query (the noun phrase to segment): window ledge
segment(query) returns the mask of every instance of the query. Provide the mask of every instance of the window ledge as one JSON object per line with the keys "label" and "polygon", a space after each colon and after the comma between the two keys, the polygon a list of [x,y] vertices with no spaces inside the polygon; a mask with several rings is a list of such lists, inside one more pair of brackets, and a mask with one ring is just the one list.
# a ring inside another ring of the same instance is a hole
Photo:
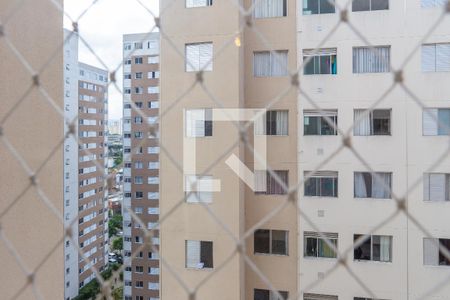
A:
{"label": "window ledge", "polygon": [[263,253],[258,253],[254,252],[254,255],[259,256],[267,256],[282,257],[287,257],[290,255],[286,254],[279,254]]}
{"label": "window ledge", "polygon": [[365,263],[382,264],[393,264],[393,262],[391,261],[387,262],[381,261],[367,260],[363,260],[353,259],[353,262],[360,263]]}

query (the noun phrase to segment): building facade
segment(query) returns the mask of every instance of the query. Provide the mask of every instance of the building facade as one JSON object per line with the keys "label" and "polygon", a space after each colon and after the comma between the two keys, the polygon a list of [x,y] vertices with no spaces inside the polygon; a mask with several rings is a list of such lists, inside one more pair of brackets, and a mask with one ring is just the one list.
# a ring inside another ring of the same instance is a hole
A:
{"label": "building facade", "polygon": [[[107,144],[106,140],[107,132],[107,98],[108,72],[78,61],[78,37],[74,32],[71,36],[69,31],[65,31],[67,42],[65,46],[64,69],[65,92],[64,105],[66,124],[66,128],[73,128],[76,139],[70,135],[64,142],[64,217],[66,227],[70,227],[72,231],[72,239],[65,238],[65,299],[72,299],[78,295],[78,290],[95,278],[95,274],[90,270],[91,266],[101,272],[108,263],[108,231],[107,227],[108,207],[106,181]],[[74,241],[83,252],[85,257],[80,255]]]}
{"label": "building facade", "polygon": [[[123,179],[124,183],[123,190],[124,195],[123,199],[124,265],[125,263],[124,278],[125,283],[124,294],[124,300],[138,299],[153,300],[159,299],[159,257],[150,244],[159,249],[159,235],[157,224],[159,217],[159,138],[158,118],[159,112],[159,33],[154,33],[123,35],[123,56],[124,60],[123,75],[124,98],[123,123]],[[153,230],[153,236],[148,242],[141,224],[145,224],[146,229]],[[141,219],[141,223],[134,220],[129,210]]]}
{"label": "building facade", "polygon": [[[376,298],[393,300],[420,299],[447,299],[450,292],[448,285],[436,287],[449,276],[449,261],[439,252],[436,242],[441,242],[448,250],[450,235],[448,197],[446,193],[450,168],[448,155],[435,165],[440,155],[448,150],[448,120],[450,92],[448,85],[450,67],[450,24],[447,17],[428,37],[427,32],[442,13],[444,1],[389,1],[385,0],[359,1],[353,0],[348,7],[348,20],[376,48],[370,49],[364,41],[343,23],[324,43],[319,44],[339,21],[341,12],[332,5],[321,1],[305,1],[298,11],[298,64],[303,67],[300,79],[301,86],[320,110],[303,95],[299,95],[299,179],[307,179],[299,194],[299,207],[320,230],[315,229],[302,217],[299,223],[299,271],[298,283],[303,299],[336,299],[355,300]],[[327,276],[328,272],[338,260],[331,244],[341,252],[347,251],[347,266],[364,285],[366,289],[342,266]],[[429,239],[416,223],[402,212],[391,218],[399,206],[393,196],[404,199],[406,211],[437,239]],[[347,147],[324,165],[320,164],[339,148],[346,134],[353,148],[363,160],[359,160]],[[398,85],[388,92],[395,79],[402,81],[411,94]],[[404,75],[395,77],[391,72],[401,68]],[[336,6],[345,7],[347,1],[336,0]],[[417,95],[424,107],[416,102],[412,94]],[[318,284],[310,289],[304,290],[317,280]],[[336,131],[332,125],[338,125],[342,132]],[[375,173],[371,173],[365,163],[369,165]],[[320,45],[320,51],[312,50]],[[408,63],[401,67],[408,57]]]}
{"label": "building facade", "polygon": [[[188,299],[188,294],[178,281],[174,273],[191,289],[196,292],[196,299],[276,299],[265,283],[264,277],[270,281],[281,296],[295,296],[297,292],[297,215],[295,203],[289,203],[277,214],[261,225],[257,225],[266,215],[288,200],[286,186],[294,186],[297,181],[297,89],[291,86],[291,72],[297,68],[296,19],[296,1],[271,1],[277,4],[270,10],[264,9],[267,1],[261,2],[249,20],[244,19],[237,5],[231,1],[162,1],[160,6],[164,13],[160,19],[166,36],[161,40],[161,109],[161,144],[167,152],[161,153],[161,215],[171,214],[161,223],[161,255],[170,266],[161,266],[161,295],[163,299]],[[246,185],[226,162],[229,157],[234,155],[252,171],[257,171],[253,153],[240,138],[240,133],[232,122],[215,122],[222,109],[267,109],[259,126],[250,125],[247,133],[250,146],[258,136],[265,136],[267,144],[267,163],[282,183],[265,171],[255,172],[256,184],[261,189],[254,191]],[[219,183],[220,190],[190,190],[192,184],[202,187],[202,180]],[[195,163],[185,158],[188,150],[184,146],[195,144]],[[245,256],[236,252],[237,245],[235,239],[245,241]],[[253,1],[239,1],[248,10]],[[243,30],[245,22],[251,22],[252,26]],[[272,100],[279,96],[280,100],[271,106]],[[192,168],[185,173],[187,164]]]}

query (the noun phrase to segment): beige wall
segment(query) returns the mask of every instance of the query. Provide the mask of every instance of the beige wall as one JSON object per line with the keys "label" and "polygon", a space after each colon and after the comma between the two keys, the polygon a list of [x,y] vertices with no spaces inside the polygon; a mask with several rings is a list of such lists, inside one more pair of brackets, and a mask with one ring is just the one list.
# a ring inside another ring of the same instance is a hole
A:
{"label": "beige wall", "polygon": [[[0,211],[4,212],[9,206],[11,208],[0,216],[3,236],[9,240],[28,271],[32,272],[36,267],[36,286],[43,299],[62,299],[64,287],[63,251],[62,244],[57,245],[63,235],[63,225],[37,195],[36,188],[31,186],[12,206],[13,201],[25,190],[30,181],[23,168],[6,148],[4,143],[0,143],[0,154],[2,165],[0,172],[0,193],[2,197],[0,204]],[[63,93],[62,70],[62,51],[53,53],[62,42],[62,15],[49,1],[40,0],[19,4],[15,1],[6,0],[0,2],[0,19],[4,20],[15,6],[20,5],[14,16],[4,27],[5,34],[33,69],[38,70],[46,60],[52,60],[40,75],[40,82],[58,106],[62,110]],[[1,125],[4,135],[17,150],[18,154],[23,157],[32,171],[40,167],[54,148],[58,147],[63,138],[63,119],[38,91],[35,87],[18,107],[7,121]],[[31,84],[31,75],[7,46],[4,38],[0,36],[0,55],[2,62],[2,69],[0,75],[0,94],[2,105],[0,111],[0,119],[4,118],[7,112],[13,107]],[[24,288],[27,278],[12,255],[7,250],[4,241],[0,241],[0,256],[2,260],[2,267],[0,273],[0,287],[2,298],[7,299],[20,292],[16,299],[30,299],[34,298],[31,286]],[[38,175],[39,186],[61,216],[63,207],[62,190],[63,183],[62,150],[61,146],[45,164]]]}

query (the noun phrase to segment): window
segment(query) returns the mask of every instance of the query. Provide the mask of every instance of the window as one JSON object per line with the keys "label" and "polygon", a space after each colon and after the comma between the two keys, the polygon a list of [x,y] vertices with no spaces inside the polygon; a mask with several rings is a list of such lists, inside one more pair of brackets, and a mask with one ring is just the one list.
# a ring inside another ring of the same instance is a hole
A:
{"label": "window", "polygon": [[308,293],[304,293],[303,298],[303,300],[338,300],[338,296],[330,295],[316,294]]}
{"label": "window", "polygon": [[159,108],[159,102],[157,101],[149,101],[148,104],[148,108],[150,109]]}
{"label": "window", "polygon": [[138,273],[143,273],[143,266],[135,266],[135,272]]}
{"label": "window", "polygon": [[421,0],[421,4],[422,8],[442,7],[448,2],[445,0]]}
{"label": "window", "polygon": [[423,136],[450,135],[450,109],[438,108],[440,109],[424,109],[423,114]]}
{"label": "window", "polygon": [[374,198],[387,199],[391,198],[391,173],[385,173],[377,172],[373,174],[368,172],[354,172],[354,198]]}
{"label": "window", "polygon": [[353,47],[353,73],[377,73],[390,72],[390,46],[380,46],[376,47]]}
{"label": "window", "polygon": [[337,135],[337,110],[326,110],[322,111],[310,110],[306,110],[303,112],[304,116],[304,135]]}
{"label": "window", "polygon": [[261,254],[287,255],[288,255],[288,231],[281,230],[277,230],[259,229],[254,232],[254,253]]}
{"label": "window", "polygon": [[150,71],[152,72],[148,72],[148,79],[152,79],[159,78],[160,76],[160,75],[159,71]]}
{"label": "window", "polygon": [[384,10],[388,10],[389,8],[389,0],[353,0],[352,3],[352,12],[365,11]]}
{"label": "window", "polygon": [[134,93],[137,94],[142,94],[143,92],[143,88],[141,87],[135,87],[134,89]]}
{"label": "window", "polygon": [[137,184],[143,184],[143,177],[141,176],[135,176],[134,179],[134,183]]}
{"label": "window", "polygon": [[186,133],[187,137],[201,137],[212,136],[212,109],[192,109],[190,110],[186,110]]}
{"label": "window", "polygon": [[284,135],[284,136],[288,135],[288,110],[275,110],[273,111],[267,111],[262,117],[258,118],[255,122],[255,134],[260,135]]}
{"label": "window", "polygon": [[134,119],[134,123],[137,124],[142,124],[142,117],[140,116],[136,116]]}
{"label": "window", "polygon": [[141,79],[144,77],[142,75],[144,74],[142,72],[138,72],[136,73],[135,74],[135,79]]}
{"label": "window", "polygon": [[335,0],[304,0],[303,3],[303,15],[324,14],[336,13],[335,12]]}
{"label": "window", "polygon": [[143,62],[143,58],[141,57],[136,57],[135,60],[135,64],[142,64]]}
{"label": "window", "polygon": [[149,162],[148,165],[148,169],[155,170],[159,169],[159,162]]}
{"label": "window", "polygon": [[287,1],[285,0],[254,0],[253,3],[254,7],[253,14],[254,18],[266,18],[279,17],[283,17],[287,15]]}
{"label": "window", "polygon": [[131,59],[126,59],[124,63],[126,65],[131,65]]}
{"label": "window", "polygon": [[143,288],[143,281],[136,281],[135,283],[135,287],[138,288]]}
{"label": "window", "polygon": [[337,252],[325,241],[327,241],[337,249],[338,245],[338,233],[321,233],[322,237],[318,232],[304,232],[304,256],[307,257],[333,258],[337,258]]}
{"label": "window", "polygon": [[281,297],[280,298],[277,294],[270,290],[260,289],[254,289],[254,300],[287,300],[288,298],[288,292],[286,291],[278,291],[278,292]]}
{"label": "window", "polygon": [[213,241],[207,241],[185,240],[186,258],[186,268],[202,269],[207,268],[213,268]]}
{"label": "window", "polygon": [[130,73],[126,73],[128,74],[124,74],[124,79],[131,79],[131,77],[132,77]]}
{"label": "window", "polygon": [[363,239],[362,244],[357,247],[354,247],[354,260],[367,260],[385,262],[392,262],[392,236],[373,235],[369,236],[365,236],[361,234],[354,234],[354,241],[355,245],[359,239]]}
{"label": "window", "polygon": [[424,200],[427,201],[436,201],[434,202],[443,201],[450,201],[450,174],[440,173],[424,173],[424,183],[423,187],[424,193]]}
{"label": "window", "polygon": [[391,131],[391,110],[387,109],[377,109],[370,111],[366,109],[354,109],[354,125],[353,132],[355,136],[361,136],[384,135],[390,135]]}
{"label": "window", "polygon": [[422,45],[422,54],[421,52],[422,60],[422,72],[450,72],[450,43],[439,43],[437,44],[428,44]]}
{"label": "window", "polygon": [[191,8],[200,7],[211,6],[213,2],[213,0],[186,0],[186,8]]}
{"label": "window", "polygon": [[159,63],[159,56],[149,56],[148,59],[148,64],[155,64]]}
{"label": "window", "polygon": [[303,50],[304,71],[304,75],[332,74],[334,75],[337,74],[337,48],[331,48],[329,49],[315,49]]}
{"label": "window", "polygon": [[134,44],[134,48],[139,50],[142,49],[143,49],[143,45],[142,42],[135,42]]}
{"label": "window", "polygon": [[158,42],[156,41],[148,41],[147,46],[148,49],[156,49],[158,45]]}
{"label": "window", "polygon": [[204,71],[212,71],[213,67],[213,44],[210,42],[206,42],[204,43],[186,44],[185,48],[186,62],[186,72],[191,72],[203,70]]}
{"label": "window", "polygon": [[423,238],[423,247],[424,251],[423,260],[424,265],[445,266],[450,266],[450,261],[444,254],[440,249],[440,246],[450,252],[450,239],[436,238]]}
{"label": "window", "polygon": [[135,193],[135,197],[136,199],[140,199],[143,198],[143,192],[141,191],[136,191]]}
{"label": "window", "polygon": [[195,175],[186,175],[185,180],[186,202],[191,203],[197,203],[201,202],[206,203],[212,203],[212,181],[213,177],[210,175],[199,176]]}
{"label": "window", "polygon": [[304,195],[307,196],[332,197],[338,197],[338,172],[330,171],[318,171],[310,175],[309,171],[304,173],[305,177],[310,176],[305,182],[304,187]]}
{"label": "window", "polygon": [[159,184],[159,177],[152,176],[154,177],[148,177],[148,184],[150,185]]}
{"label": "window", "polygon": [[279,50],[277,51],[262,51],[254,52],[253,61],[253,73],[255,77],[279,77],[288,75],[288,50]]}
{"label": "window", "polygon": [[276,180],[268,171],[262,170],[254,170],[255,182],[255,192],[263,194],[286,194],[288,186],[288,170],[276,170],[272,172],[277,175],[279,180],[284,183],[285,187]]}
{"label": "window", "polygon": [[381,299],[370,298],[362,297],[354,297],[353,300],[383,300]]}
{"label": "window", "polygon": [[158,94],[159,92],[159,87],[157,86],[150,86],[152,87],[148,87],[148,94]]}

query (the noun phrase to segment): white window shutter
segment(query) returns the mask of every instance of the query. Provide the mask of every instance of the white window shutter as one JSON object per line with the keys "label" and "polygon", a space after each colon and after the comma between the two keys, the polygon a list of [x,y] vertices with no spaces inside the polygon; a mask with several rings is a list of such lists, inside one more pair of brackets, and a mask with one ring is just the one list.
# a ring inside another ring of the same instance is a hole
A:
{"label": "white window shutter", "polygon": [[446,178],[445,174],[430,174],[429,180],[430,196],[430,200],[433,201],[445,201],[446,196],[445,193],[446,190],[445,185]]}
{"label": "white window shutter", "polygon": [[188,72],[197,71],[200,69],[199,62],[199,54],[200,56],[199,49],[199,45],[197,44],[192,44],[190,45],[186,45],[186,71]]}
{"label": "white window shutter", "polygon": [[438,246],[439,240],[434,238],[424,238],[423,241],[423,253],[424,265],[438,265],[439,263],[439,248]]}
{"label": "white window shutter", "polygon": [[255,191],[256,192],[266,192],[267,188],[267,174],[266,170],[255,170],[254,173],[255,187],[254,185]]}
{"label": "white window shutter", "polygon": [[213,47],[212,43],[201,43],[203,44],[199,44],[199,68],[206,71],[211,71],[213,66],[212,58],[213,56]]}
{"label": "white window shutter", "polygon": [[186,135],[189,137],[201,137],[205,135],[205,110],[203,109],[193,109],[191,110],[187,110],[186,113]]}
{"label": "white window shutter", "polygon": [[279,76],[286,76],[287,74],[288,60],[288,52],[286,51],[277,51],[270,53],[271,57],[271,59],[270,63],[271,67],[270,76],[278,77]]}
{"label": "white window shutter", "polygon": [[254,131],[256,135],[265,135],[266,133],[266,113],[264,113],[259,116],[259,117],[255,119],[254,124]]}
{"label": "white window shutter", "polygon": [[437,44],[436,47],[436,71],[439,72],[449,72],[450,70],[450,43],[445,43],[447,44]]}
{"label": "white window shutter", "polygon": [[267,52],[256,52],[254,53],[253,66],[254,76],[257,77],[269,77],[270,75],[270,68],[271,70],[270,61],[270,52],[266,51]]}
{"label": "white window shutter", "polygon": [[435,72],[436,70],[436,45],[434,44],[432,45],[422,45],[422,54],[421,52],[422,58],[422,72]]}
{"label": "white window shutter", "polygon": [[211,203],[212,201],[212,187],[213,189],[212,180],[212,176],[199,176],[197,177],[198,183],[198,187],[199,193],[198,191],[199,197],[201,202],[206,203]]}
{"label": "white window shutter", "polygon": [[200,241],[187,240],[186,243],[186,267],[191,268],[198,268],[200,261]]}
{"label": "white window shutter", "polygon": [[354,112],[354,126],[353,130],[355,136],[367,136],[371,135],[372,130],[371,129],[371,114],[365,109],[355,109]]}
{"label": "white window shutter", "polygon": [[438,131],[438,122],[437,124],[438,116],[438,109],[424,109],[423,114],[423,135],[428,136],[432,136],[437,135]]}

